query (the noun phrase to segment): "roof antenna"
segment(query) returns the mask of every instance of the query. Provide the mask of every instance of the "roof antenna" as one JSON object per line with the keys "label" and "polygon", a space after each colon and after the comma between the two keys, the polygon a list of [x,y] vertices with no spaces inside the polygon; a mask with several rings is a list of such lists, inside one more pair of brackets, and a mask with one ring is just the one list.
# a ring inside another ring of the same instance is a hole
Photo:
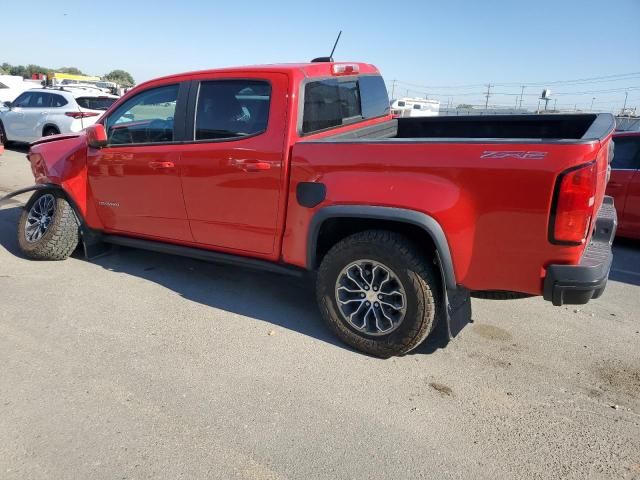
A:
{"label": "roof antenna", "polygon": [[315,58],[310,62],[314,63],[327,62],[332,62],[334,61],[333,56],[334,53],[341,36],[342,32],[343,31],[339,31],[339,33],[337,37],[332,50],[330,56],[326,57],[319,57]]}

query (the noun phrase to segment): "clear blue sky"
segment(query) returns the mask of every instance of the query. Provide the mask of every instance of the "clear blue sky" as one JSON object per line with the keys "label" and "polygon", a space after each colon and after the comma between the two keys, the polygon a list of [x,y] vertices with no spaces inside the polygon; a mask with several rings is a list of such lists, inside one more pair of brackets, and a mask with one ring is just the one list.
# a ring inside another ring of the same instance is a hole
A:
{"label": "clear blue sky", "polygon": [[[338,30],[345,31],[335,56],[337,60],[359,60],[377,64],[387,80],[398,79],[395,95],[432,95],[445,103],[484,103],[484,84],[515,84],[493,87],[493,92],[513,94],[491,96],[490,104],[514,105],[520,84],[599,77],[640,71],[640,0],[566,0],[510,1],[506,0],[390,1],[326,0],[321,2],[279,1],[132,0],[128,2],[0,0],[0,62],[52,66],[75,66],[90,74],[103,74],[118,67],[130,71],[138,82],[165,74],[197,69],[246,64],[302,61],[328,54]],[[593,92],[584,94],[556,96],[559,105],[589,108],[593,99],[595,109],[620,109],[624,100],[624,87],[640,87],[640,74],[622,79],[581,84],[547,85],[554,93]],[[526,87],[524,103],[535,107],[542,84]],[[630,90],[628,105],[640,107],[640,88]]]}

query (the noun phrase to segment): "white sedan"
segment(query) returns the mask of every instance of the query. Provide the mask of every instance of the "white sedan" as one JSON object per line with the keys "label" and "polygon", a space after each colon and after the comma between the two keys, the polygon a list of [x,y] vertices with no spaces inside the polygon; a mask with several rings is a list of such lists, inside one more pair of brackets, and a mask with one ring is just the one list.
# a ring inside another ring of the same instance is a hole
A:
{"label": "white sedan", "polygon": [[103,93],[97,89],[61,88],[63,89],[41,88],[28,90],[19,95],[13,102],[5,102],[4,107],[0,111],[0,143],[13,142],[32,142],[44,136],[66,133],[78,132],[96,122],[99,118],[119,97]]}

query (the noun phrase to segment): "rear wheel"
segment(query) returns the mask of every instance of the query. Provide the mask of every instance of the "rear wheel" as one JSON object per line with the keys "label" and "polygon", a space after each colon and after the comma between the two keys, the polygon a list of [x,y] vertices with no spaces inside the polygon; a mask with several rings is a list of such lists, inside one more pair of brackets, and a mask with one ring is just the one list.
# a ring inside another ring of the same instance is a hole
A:
{"label": "rear wheel", "polygon": [[57,128],[52,126],[48,126],[43,129],[43,137],[45,137],[59,134],[60,133],[58,129]]}
{"label": "rear wheel", "polygon": [[336,244],[325,256],[318,273],[317,286],[317,298],[322,315],[332,330],[346,343],[363,352],[383,358],[406,353],[420,344],[432,330],[436,320],[440,298],[440,286],[433,263],[405,237],[394,232],[371,230],[352,235]]}
{"label": "rear wheel", "polygon": [[28,257],[40,260],[64,260],[74,251],[78,244],[79,238],[79,224],[73,209],[61,193],[54,190],[36,191],[23,211],[19,221],[18,230],[18,243],[21,250]]}

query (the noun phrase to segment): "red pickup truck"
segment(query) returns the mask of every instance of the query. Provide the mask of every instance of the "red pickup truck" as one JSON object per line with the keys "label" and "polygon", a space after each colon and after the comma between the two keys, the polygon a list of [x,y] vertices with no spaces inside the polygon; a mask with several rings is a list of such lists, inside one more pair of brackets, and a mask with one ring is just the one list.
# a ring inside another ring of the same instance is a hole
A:
{"label": "red pickup truck", "polygon": [[81,243],[88,258],[100,253],[109,243],[295,274],[314,272],[320,312],[341,340],[362,351],[382,357],[406,353],[424,341],[438,320],[446,322],[452,337],[470,315],[470,294],[496,298],[541,295],[555,305],[584,303],[603,294],[612,260],[611,243],[617,223],[612,199],[604,196],[612,153],[613,116],[604,114],[518,116],[391,118],[386,87],[376,67],[363,63],[320,62],[307,64],[273,65],[203,71],[169,76],[141,84],[115,103],[94,126],[79,134],[47,137],[32,144],[28,156],[37,184],[12,194],[35,190],[20,219],[18,237],[21,250],[32,259],[65,259]]}

